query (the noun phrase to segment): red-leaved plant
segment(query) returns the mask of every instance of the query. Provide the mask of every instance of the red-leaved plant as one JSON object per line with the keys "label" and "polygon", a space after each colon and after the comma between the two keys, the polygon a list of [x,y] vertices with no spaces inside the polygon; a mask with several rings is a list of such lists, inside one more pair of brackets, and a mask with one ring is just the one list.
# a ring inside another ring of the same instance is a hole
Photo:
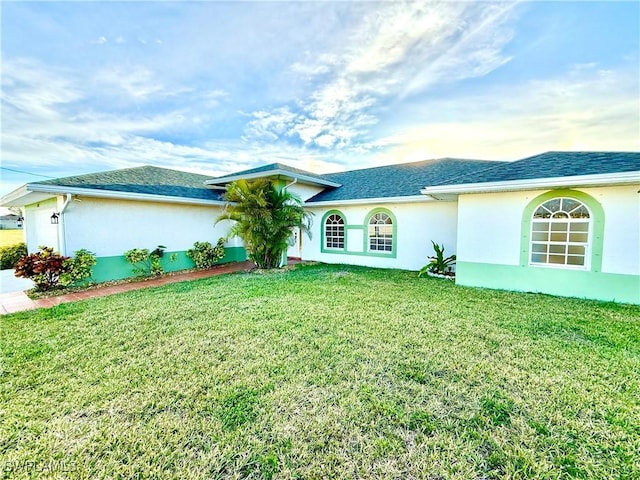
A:
{"label": "red-leaved plant", "polygon": [[50,247],[40,246],[38,252],[30,254],[21,258],[17,263],[15,269],[15,276],[20,277],[29,278],[34,282],[37,289],[41,291],[45,291],[59,286],[60,276],[68,272],[70,264],[66,261],[71,258],[58,254]]}

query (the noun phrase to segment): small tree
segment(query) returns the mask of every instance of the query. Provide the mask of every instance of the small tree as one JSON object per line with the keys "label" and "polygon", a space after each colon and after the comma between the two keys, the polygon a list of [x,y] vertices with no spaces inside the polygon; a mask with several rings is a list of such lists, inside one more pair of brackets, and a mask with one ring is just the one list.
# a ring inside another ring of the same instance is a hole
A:
{"label": "small tree", "polygon": [[260,268],[266,269],[279,267],[283,256],[289,244],[293,228],[297,227],[310,236],[311,214],[304,211],[301,200],[296,196],[285,189],[278,189],[268,180],[261,179],[253,181],[239,180],[230,184],[224,197],[228,203],[224,213],[218,217],[216,223],[226,219],[235,221],[229,232],[228,237],[238,236],[243,240],[249,257]]}

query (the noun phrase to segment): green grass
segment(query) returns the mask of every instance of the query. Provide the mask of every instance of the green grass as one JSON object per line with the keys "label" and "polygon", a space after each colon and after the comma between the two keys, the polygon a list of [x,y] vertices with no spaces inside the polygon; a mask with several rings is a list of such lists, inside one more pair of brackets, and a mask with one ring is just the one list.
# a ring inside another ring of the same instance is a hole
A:
{"label": "green grass", "polygon": [[286,273],[236,274],[139,291],[0,318],[2,353],[0,403],[0,473],[7,478],[41,478],[43,469],[62,478],[188,478],[315,479],[338,478],[418,479],[567,478],[640,478],[640,307],[458,287],[446,280],[418,278],[411,272],[320,265],[302,266]]}
{"label": "green grass", "polygon": [[16,229],[12,230],[0,230],[0,247],[12,246],[25,241],[24,238],[24,231],[21,229]]}

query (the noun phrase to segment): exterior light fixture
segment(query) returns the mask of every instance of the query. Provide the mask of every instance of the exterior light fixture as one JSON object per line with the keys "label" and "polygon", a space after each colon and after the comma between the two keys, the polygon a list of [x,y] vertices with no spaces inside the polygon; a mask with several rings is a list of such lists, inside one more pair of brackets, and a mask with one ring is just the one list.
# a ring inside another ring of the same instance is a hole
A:
{"label": "exterior light fixture", "polygon": [[23,226],[24,218],[25,217],[19,216],[17,219],[17,227],[20,228]]}
{"label": "exterior light fixture", "polygon": [[50,216],[51,224],[55,225],[59,223],[59,220],[60,214],[55,212]]}

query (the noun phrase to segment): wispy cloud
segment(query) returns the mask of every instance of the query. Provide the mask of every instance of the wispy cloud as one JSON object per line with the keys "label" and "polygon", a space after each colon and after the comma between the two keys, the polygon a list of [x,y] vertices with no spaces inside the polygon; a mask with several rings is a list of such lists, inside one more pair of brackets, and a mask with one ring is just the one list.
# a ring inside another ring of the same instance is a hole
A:
{"label": "wispy cloud", "polygon": [[[103,4],[9,2],[3,7],[2,54],[2,164],[59,176],[145,163],[222,174],[276,160],[318,172],[443,156],[514,158],[548,149],[639,149],[639,99],[637,24],[638,4],[611,1],[602,7],[591,3],[430,1],[420,2],[301,2],[239,4],[231,2],[127,2]],[[593,27],[610,26],[606,38],[593,39]]]}
{"label": "wispy cloud", "polygon": [[254,112],[256,119],[247,125],[245,136],[271,137],[294,136],[310,147],[345,149],[360,147],[366,143],[370,127],[378,123],[381,105],[391,99],[423,91],[433,84],[460,80],[485,75],[509,60],[501,51],[513,36],[507,22],[512,17],[513,3],[496,5],[455,2],[440,4],[415,2],[409,3],[388,3],[369,12],[353,29],[344,35],[348,38],[347,47],[324,53],[307,63],[298,61],[291,65],[290,71],[309,77],[322,77],[315,89],[303,98],[293,99],[293,106],[279,106],[269,111]]}
{"label": "wispy cloud", "polygon": [[[105,165],[118,168],[147,163],[208,173],[212,175],[227,173],[265,160],[286,162],[306,169],[340,170],[340,165],[324,159],[322,155],[301,147],[247,141],[240,138],[231,140],[212,140],[199,145],[187,145],[159,138],[171,130],[189,128],[195,120],[183,110],[170,110],[153,115],[147,112],[110,113],[89,108],[85,102],[91,94],[83,89],[81,79],[74,79],[72,72],[47,68],[34,61],[22,61],[6,62],[3,78],[2,105],[3,119],[2,146],[3,158],[16,165],[29,165],[33,168],[40,168],[77,165],[90,170],[103,169]],[[164,91],[164,87],[148,88],[141,84],[151,77],[144,74],[139,77],[129,78],[118,84],[132,87],[132,96],[157,94]],[[196,93],[197,100],[211,109],[228,96],[224,90],[215,89]],[[179,94],[190,93],[189,89],[183,89]]]}
{"label": "wispy cloud", "polygon": [[401,162],[421,158],[451,156],[513,160],[524,156],[549,150],[640,150],[637,72],[633,69],[614,71],[599,68],[596,63],[575,65],[551,78],[535,79],[519,84],[495,87],[477,94],[460,95],[454,99],[437,99],[424,104],[424,108],[445,113],[451,120],[446,122],[435,118],[421,125],[398,129],[391,135],[378,138],[372,145],[385,153],[377,156],[377,162]]}
{"label": "wispy cloud", "polygon": [[138,101],[149,100],[159,97],[176,96],[191,91],[190,88],[183,87],[178,89],[169,87],[163,84],[161,80],[150,69],[142,67],[127,68],[120,67],[116,68],[106,68],[98,71],[94,79],[96,83],[119,89]]}

